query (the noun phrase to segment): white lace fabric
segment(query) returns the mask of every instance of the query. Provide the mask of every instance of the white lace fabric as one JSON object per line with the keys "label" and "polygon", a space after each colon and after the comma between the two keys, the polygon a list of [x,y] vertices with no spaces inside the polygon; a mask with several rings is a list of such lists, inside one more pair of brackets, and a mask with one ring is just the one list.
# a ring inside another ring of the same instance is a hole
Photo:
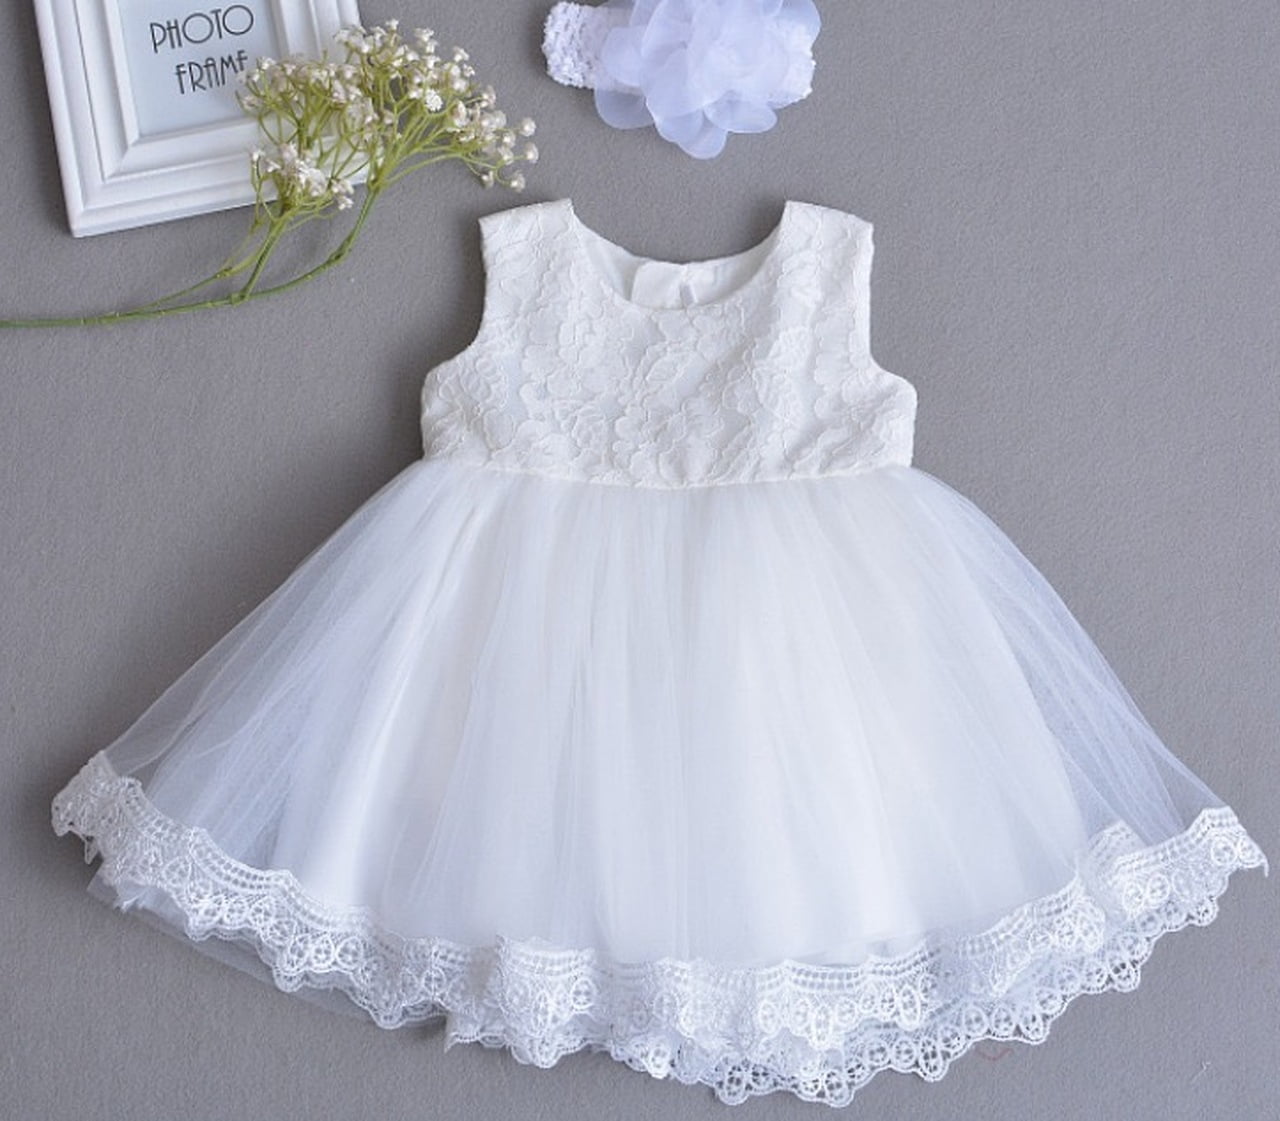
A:
{"label": "white lace fabric", "polygon": [[271,977],[281,989],[342,993],[384,1028],[444,1017],[449,1039],[499,1046],[540,1067],[590,1047],[655,1076],[708,1085],[727,1103],[777,1089],[839,1106],[879,1070],[909,1071],[931,1080],[980,1039],[1039,1041],[1075,995],[1132,987],[1160,934],[1211,920],[1231,872],[1264,862],[1232,812],[1166,749],[1047,581],[973,505],[910,465],[915,391],[872,360],[869,335],[870,225],[848,214],[793,202],[765,241],[735,256],[680,265],[637,257],[593,233],[562,200],[483,219],[487,306],[474,344],[429,375],[424,391],[425,458],[392,480],[76,777],[54,802],[54,829],[83,837],[108,895]]}
{"label": "white lace fabric", "polygon": [[602,78],[599,66],[601,49],[610,29],[625,24],[625,13],[604,7],[558,1],[550,10],[544,28],[543,48],[549,76],[561,84],[573,87],[593,89]]}
{"label": "white lace fabric", "polygon": [[405,938],[381,927],[367,909],[332,909],[309,897],[290,872],[253,869],[224,853],[204,830],[179,825],[151,805],[137,780],[119,775],[101,753],[90,761],[53,803],[54,828],[85,839],[87,858],[102,857],[101,877],[111,886],[159,890],[181,911],[188,936],[243,942],[267,964],[279,988],[292,992],[304,986],[342,990],[383,1028],[447,1016],[449,1039],[508,1047],[518,1060],[545,1067],[582,1048],[600,1049],[650,1075],[709,1085],[725,1103],[784,1088],[806,1099],[841,1106],[878,1071],[892,1069],[936,1080],[972,1045],[986,1039],[1040,1042],[1070,1001],[1082,993],[1133,989],[1158,937],[1168,932],[1212,921],[1231,872],[1266,862],[1228,807],[1205,808],[1185,832],[1155,846],[1144,846],[1127,826],[1117,825],[1096,836],[1062,890],[1018,909],[982,934],[925,942],[907,952],[850,965],[811,965],[791,960],[753,968],[671,959],[629,965],[588,950],[498,939],[491,946],[467,947],[436,938]]}
{"label": "white lace fabric", "polygon": [[733,259],[682,265],[635,258],[581,224],[567,200],[492,215],[482,221],[487,279],[483,323],[472,346],[434,371],[423,391],[423,433],[427,454],[491,468],[604,484],[672,488],[844,475],[911,461],[916,396],[910,384],[878,367],[870,352],[868,315],[872,244],[870,224],[850,215],[809,204],[789,202],[773,235],[754,253],[755,270],[725,295],[669,307],[653,307],[619,292],[601,272],[601,260],[619,262],[675,284],[692,268],[729,264]]}
{"label": "white lace fabric", "polygon": [[730,135],[767,133],[777,122],[777,110],[808,97],[816,65],[812,49],[822,24],[814,0],[607,0],[596,7],[559,2],[551,9],[545,25],[543,47],[549,76],[563,85],[594,88],[596,109],[604,123],[621,130],[654,127],[659,135],[696,159],[712,159],[722,153]]}
{"label": "white lace fabric", "polygon": [[[627,27],[631,19],[632,6],[628,4],[609,4],[587,5],[561,0],[550,9],[544,26],[543,49],[549,76],[558,83],[575,88],[616,88],[619,84],[601,64],[602,49],[611,30]],[[795,22],[782,21],[776,31],[788,47],[792,62],[773,92],[776,105],[790,104],[810,95],[813,68],[812,45],[815,32]],[[765,24],[766,30],[773,30],[773,25]]]}

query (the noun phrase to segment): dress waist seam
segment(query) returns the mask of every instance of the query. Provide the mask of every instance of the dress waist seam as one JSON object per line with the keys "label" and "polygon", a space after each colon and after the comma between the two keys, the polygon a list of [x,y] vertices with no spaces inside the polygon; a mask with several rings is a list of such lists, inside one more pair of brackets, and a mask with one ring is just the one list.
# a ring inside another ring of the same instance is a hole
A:
{"label": "dress waist seam", "polygon": [[548,470],[526,465],[509,465],[492,460],[479,460],[448,452],[435,454],[428,452],[423,456],[426,463],[439,463],[502,475],[532,477],[560,483],[624,490],[638,490],[662,492],[678,492],[712,490],[719,488],[821,481],[859,476],[893,467],[911,467],[911,459],[888,457],[880,461],[830,470],[770,475],[745,475],[740,478],[729,478],[684,482],[662,482],[644,481],[632,478],[592,476]]}

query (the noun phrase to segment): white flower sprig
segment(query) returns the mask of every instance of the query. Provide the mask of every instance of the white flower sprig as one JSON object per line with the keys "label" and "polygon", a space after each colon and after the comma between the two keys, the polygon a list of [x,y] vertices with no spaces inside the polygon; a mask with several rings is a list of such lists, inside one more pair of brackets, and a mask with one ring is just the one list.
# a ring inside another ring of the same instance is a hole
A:
{"label": "white flower sprig", "polygon": [[[249,157],[255,200],[253,221],[247,238],[220,269],[200,282],[139,307],[94,316],[0,320],[0,328],[100,324],[238,304],[293,288],[339,264],[350,252],[379,196],[401,179],[433,164],[458,159],[486,186],[498,184],[520,191],[526,183],[518,165],[537,162],[533,120],[525,119],[510,127],[491,86],[481,83],[466,51],[458,47],[443,55],[433,31],[418,29],[405,39],[395,19],[373,28],[351,27],[337,33],[335,57],[262,59],[245,76],[239,98],[242,108],[259,123],[260,141]],[[354,221],[336,248],[321,263],[290,278],[263,283],[268,263],[283,237],[301,225],[354,209]],[[230,283],[230,289],[212,297],[202,294],[212,285]],[[356,208],[357,184],[363,181],[363,198]]]}

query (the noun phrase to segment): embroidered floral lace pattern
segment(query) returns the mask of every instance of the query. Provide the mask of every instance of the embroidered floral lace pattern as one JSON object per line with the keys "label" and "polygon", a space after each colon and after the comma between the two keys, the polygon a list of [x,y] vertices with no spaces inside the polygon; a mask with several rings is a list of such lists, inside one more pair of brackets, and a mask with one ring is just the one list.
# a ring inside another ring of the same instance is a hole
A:
{"label": "embroidered floral lace pattern", "polygon": [[451,457],[481,466],[599,483],[670,488],[844,474],[910,461],[916,396],[910,384],[878,367],[870,355],[868,322],[871,226],[851,216],[807,204],[789,203],[755,273],[725,297],[684,308],[648,308],[625,299],[606,282],[586,248],[595,235],[580,224],[566,201],[491,216],[483,221],[487,281],[485,314],[477,338],[465,352],[434,370],[424,389],[423,432],[427,455]]}
{"label": "embroidered floral lace pattern", "polygon": [[378,927],[364,910],[324,908],[288,872],[255,870],[227,856],[204,830],[182,827],[155,809],[136,780],[118,776],[101,753],[90,761],[54,803],[54,828],[84,837],[88,859],[101,855],[106,883],[158,889],[182,912],[188,936],[242,941],[255,949],[284,991],[309,986],[342,989],[381,1026],[392,1027],[446,1014],[450,1039],[509,1047],[520,1061],[548,1067],[569,1052],[592,1047],[658,1077],[709,1084],[726,1103],[785,1088],[806,1099],[842,1105],[876,1072],[891,1068],[936,1081],[969,1046],[986,1039],[1042,1041],[1055,1017],[1080,993],[1133,989],[1157,938],[1187,925],[1209,923],[1233,870],[1264,865],[1264,857],[1227,807],[1204,810],[1186,832],[1154,847],[1144,847],[1128,827],[1118,824],[1095,838],[1073,881],[1057,893],[1024,906],[982,934],[852,966],[813,966],[791,961],[757,969],[669,959],[635,966],[612,962],[593,952],[506,941],[475,949],[432,938],[405,939]]}
{"label": "embroidered floral lace pattern", "polygon": [[553,79],[565,85],[581,88],[594,88],[598,77],[600,50],[611,26],[622,21],[603,7],[558,1],[550,10],[544,28],[543,50],[547,60],[548,72]]}

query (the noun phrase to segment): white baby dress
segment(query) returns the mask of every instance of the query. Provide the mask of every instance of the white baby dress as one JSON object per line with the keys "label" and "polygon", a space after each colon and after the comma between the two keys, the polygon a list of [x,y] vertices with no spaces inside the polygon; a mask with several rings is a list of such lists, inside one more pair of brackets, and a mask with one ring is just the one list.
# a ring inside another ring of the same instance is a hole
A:
{"label": "white baby dress", "polygon": [[540,1067],[587,1046],[655,1075],[708,1084],[727,1102],[777,1089],[838,1105],[883,1068],[938,1078],[971,1044],[988,1038],[1038,1041],[1076,994],[1130,988],[1160,934],[1212,918],[1231,871],[1264,863],[1235,816],[1156,739],[1096,650],[1037,572],[973,506],[911,465],[915,391],[872,361],[868,332],[871,226],[841,211],[791,202],[768,240],[736,257],[681,265],[637,258],[591,232],[564,201],[518,208],[483,219],[486,307],[475,343],[429,376],[422,415],[427,456],[394,479],[57,796],[54,827],[79,834],[102,863],[95,890],[260,968],[283,989],[339,990],[386,1028],[444,1015],[448,1038],[504,1047]]}

